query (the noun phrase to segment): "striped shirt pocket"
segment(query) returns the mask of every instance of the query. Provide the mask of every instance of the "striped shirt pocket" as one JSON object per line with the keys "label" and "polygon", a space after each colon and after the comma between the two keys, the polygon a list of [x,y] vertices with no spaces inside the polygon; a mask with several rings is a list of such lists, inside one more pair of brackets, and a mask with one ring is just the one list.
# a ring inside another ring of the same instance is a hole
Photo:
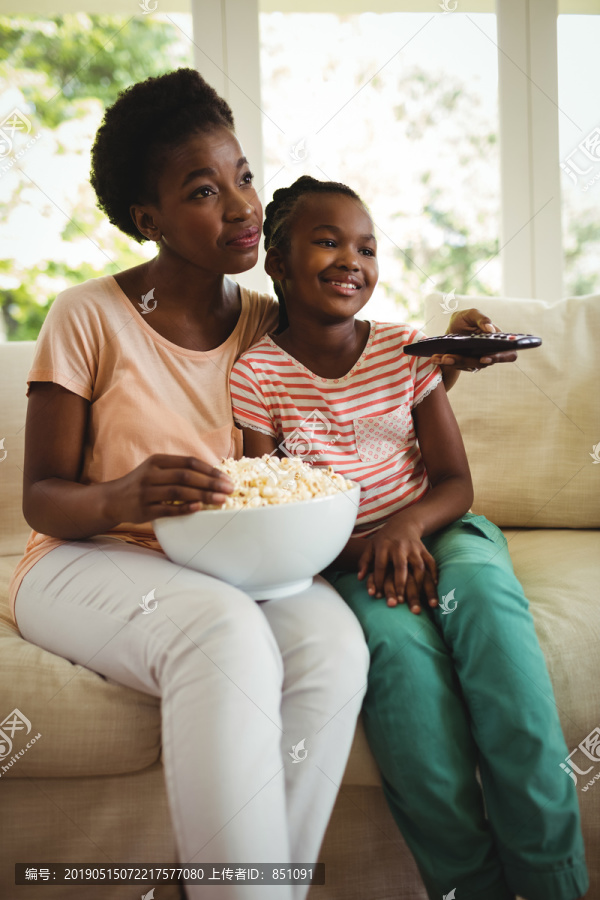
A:
{"label": "striped shirt pocket", "polygon": [[381,416],[361,417],[353,420],[354,430],[358,456],[364,463],[377,463],[389,459],[413,444],[416,438],[410,403],[404,403],[390,413]]}

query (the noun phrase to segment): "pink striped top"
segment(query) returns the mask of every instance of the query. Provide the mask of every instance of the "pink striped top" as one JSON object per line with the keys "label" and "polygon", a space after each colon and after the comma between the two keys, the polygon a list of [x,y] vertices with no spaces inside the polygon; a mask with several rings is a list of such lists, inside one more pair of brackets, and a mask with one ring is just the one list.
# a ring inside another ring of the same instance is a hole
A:
{"label": "pink striped top", "polygon": [[375,531],[394,513],[422,498],[430,487],[417,441],[411,412],[441,381],[440,369],[424,359],[403,354],[402,346],[426,336],[409,325],[370,322],[370,333],[365,349],[352,369],[340,379],[327,379],[316,375],[282,349],[267,335],[241,356],[232,369],[230,381],[234,420],[237,424],[276,438],[284,454],[301,457],[305,462],[319,466],[331,465],[336,471],[361,484],[360,507],[354,534],[363,535]]}

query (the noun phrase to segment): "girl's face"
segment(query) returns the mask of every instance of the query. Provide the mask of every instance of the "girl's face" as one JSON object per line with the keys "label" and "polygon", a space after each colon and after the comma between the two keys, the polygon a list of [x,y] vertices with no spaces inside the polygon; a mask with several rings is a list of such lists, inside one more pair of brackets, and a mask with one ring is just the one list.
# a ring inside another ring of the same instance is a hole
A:
{"label": "girl's face", "polygon": [[290,224],[290,245],[286,253],[271,249],[267,253],[266,271],[282,283],[288,313],[305,310],[315,317],[329,321],[350,318],[362,309],[371,296],[378,279],[377,247],[372,221],[362,204],[353,198],[339,193],[309,194],[300,200]]}
{"label": "girl's face", "polygon": [[252,182],[252,173],[238,141],[230,130],[222,126],[214,126],[210,131],[194,134],[178,147],[170,151],[157,181],[158,204],[133,207],[141,231],[151,240],[160,240],[160,247],[186,262],[214,274],[233,274],[248,270],[256,264],[261,236],[262,207]]}

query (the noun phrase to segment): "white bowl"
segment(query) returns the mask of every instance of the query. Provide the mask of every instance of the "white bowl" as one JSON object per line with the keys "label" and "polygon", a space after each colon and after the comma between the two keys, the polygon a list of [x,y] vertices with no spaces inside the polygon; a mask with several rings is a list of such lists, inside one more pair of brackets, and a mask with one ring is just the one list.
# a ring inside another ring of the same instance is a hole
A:
{"label": "white bowl", "polygon": [[238,587],[257,600],[286,596],[303,590],[311,584],[313,576],[328,566],[340,553],[351,535],[358,512],[360,487],[356,485],[347,491],[340,491],[325,497],[264,507],[217,510],[202,510],[186,515],[158,518],[152,522],[158,541],[170,560],[176,563],[218,578]]}

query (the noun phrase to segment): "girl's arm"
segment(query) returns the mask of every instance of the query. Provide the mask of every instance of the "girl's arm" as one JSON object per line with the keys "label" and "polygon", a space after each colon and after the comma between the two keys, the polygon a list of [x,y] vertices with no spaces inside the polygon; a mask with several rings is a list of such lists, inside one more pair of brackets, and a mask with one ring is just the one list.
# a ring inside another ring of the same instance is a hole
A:
{"label": "girl's arm", "polygon": [[443,384],[446,391],[450,390],[456,382],[461,371],[453,367],[454,365],[454,358],[449,356],[441,356],[432,361],[441,366]]}
{"label": "girl's arm", "polygon": [[419,537],[429,535],[455,520],[468,511],[473,501],[473,487],[467,458],[461,434],[443,386],[439,385],[412,410],[417,438],[431,488],[423,499],[397,513],[384,528],[404,527],[408,525],[417,530]]}
{"label": "girl's arm", "polygon": [[[242,428],[244,443],[244,455],[251,457],[259,457],[265,454],[274,454],[278,447],[277,439],[247,428]],[[359,560],[365,548],[365,540],[361,538],[350,538],[344,549],[333,563],[336,567],[353,571],[357,571]]]}
{"label": "girl's arm", "polygon": [[266,454],[271,455],[276,451],[278,446],[277,439],[252,429],[248,428],[242,428],[243,438],[243,447],[244,455],[251,458],[256,457],[260,457]]}
{"label": "girl's arm", "polygon": [[431,606],[437,605],[436,589],[437,573],[435,561],[422,542],[423,537],[436,531],[458,518],[468,511],[473,499],[472,481],[461,435],[442,384],[433,390],[413,411],[416,434],[431,487],[423,499],[397,513],[369,539],[358,565],[358,579],[367,578],[367,589],[371,596],[379,597],[386,596],[388,605],[393,606],[406,600],[412,612],[420,613],[420,598],[423,593]]}
{"label": "girl's arm", "polygon": [[445,385],[439,385],[413,409],[413,419],[422,457],[427,471],[431,489],[422,500],[398,512],[370,539],[352,537],[334,564],[340,568],[358,572],[361,578],[367,574],[369,561],[365,556],[365,550],[375,537],[393,538],[398,534],[410,531],[418,540],[450,523],[468,511],[473,501],[473,491],[469,467],[460,431],[446,395]]}

